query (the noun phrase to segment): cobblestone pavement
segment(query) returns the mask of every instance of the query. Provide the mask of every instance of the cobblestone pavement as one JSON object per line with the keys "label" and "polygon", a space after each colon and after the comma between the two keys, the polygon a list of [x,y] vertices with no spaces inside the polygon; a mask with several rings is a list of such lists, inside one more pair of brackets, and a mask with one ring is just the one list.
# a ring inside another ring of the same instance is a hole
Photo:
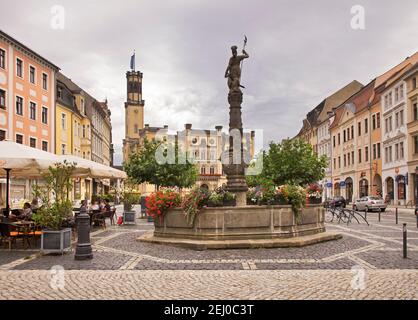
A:
{"label": "cobblestone pavement", "polygon": [[46,271],[10,271],[0,273],[0,299],[21,299],[23,295],[27,299],[183,299],[334,299],[418,299],[417,286],[418,277],[416,272],[411,270],[396,272],[385,270],[370,270],[367,274],[363,289],[352,287],[353,275],[350,270],[276,270],[272,271],[264,270],[242,270],[238,271],[223,270],[197,271],[159,270],[138,272],[133,270],[115,271],[93,271],[89,270],[77,271],[72,270],[66,271],[62,282],[54,281],[55,276]]}
{"label": "cobblestone pavement", "polygon": [[[136,240],[143,233],[152,231],[153,225],[140,219],[135,226],[112,226],[105,230],[96,229],[91,233],[94,259],[89,261],[74,261],[74,252],[59,256],[42,256],[36,252],[21,249],[9,251],[0,249],[0,298],[12,298],[20,283],[29,289],[33,285],[44,289],[35,297],[51,299],[62,298],[92,298],[102,296],[109,298],[204,298],[209,299],[240,298],[245,299],[330,298],[334,297],[353,298],[417,298],[418,286],[418,231],[412,210],[399,210],[399,224],[395,224],[394,210],[390,209],[382,215],[379,223],[377,213],[368,213],[369,226],[363,222],[349,224],[327,223],[327,230],[342,233],[343,239],[297,248],[253,249],[194,251],[189,249],[140,242]],[[51,290],[48,283],[52,266],[61,266],[65,269],[66,287],[72,295],[67,295],[67,291]],[[360,268],[367,279],[364,290],[353,290],[350,283],[358,273],[351,268]],[[402,259],[402,225],[407,222],[408,236],[408,259]]]}

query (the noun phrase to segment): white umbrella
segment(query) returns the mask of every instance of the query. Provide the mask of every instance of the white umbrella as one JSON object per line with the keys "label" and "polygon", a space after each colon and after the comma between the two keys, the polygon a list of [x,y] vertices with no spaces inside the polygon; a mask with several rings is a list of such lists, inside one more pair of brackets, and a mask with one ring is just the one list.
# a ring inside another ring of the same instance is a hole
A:
{"label": "white umbrella", "polygon": [[[0,167],[5,170],[0,170],[0,177],[6,177],[6,182],[7,186],[6,193],[6,210],[9,210],[9,183],[10,177],[39,178],[47,171],[49,167],[57,163],[63,162],[62,158],[52,153],[48,152],[21,144],[9,140],[0,141]],[[76,168],[73,175],[85,174],[89,172],[87,168]]]}
{"label": "white umbrella", "polygon": [[[0,166],[5,169],[11,169],[11,176],[16,177],[37,177],[41,175],[43,171],[47,170],[49,166],[61,161],[59,157],[51,153],[47,152],[11,141],[5,140],[0,142]],[[7,172],[0,170],[0,177],[5,177]]]}
{"label": "white umbrella", "polygon": [[[49,152],[34,148],[8,140],[0,141],[0,167],[4,169],[10,169],[10,177],[38,178],[42,176],[42,174],[46,172],[50,166],[53,166],[57,163],[62,163],[63,159],[59,156]],[[80,167],[76,167],[73,173],[74,176],[85,174],[90,171],[86,168]],[[6,177],[6,170],[0,170],[0,177]]]}
{"label": "white umbrella", "polygon": [[75,163],[77,168],[86,169],[89,171],[86,175],[93,178],[106,178],[123,179],[127,179],[127,174],[123,171],[86,159],[72,155],[60,155],[59,158],[63,161],[65,160],[71,163]]}

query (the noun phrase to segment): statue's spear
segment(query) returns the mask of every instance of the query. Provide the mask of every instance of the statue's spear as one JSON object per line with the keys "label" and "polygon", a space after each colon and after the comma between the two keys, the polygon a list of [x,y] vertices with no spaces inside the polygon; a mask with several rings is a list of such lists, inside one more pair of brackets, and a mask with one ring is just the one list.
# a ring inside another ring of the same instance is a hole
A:
{"label": "statue's spear", "polygon": [[[244,36],[244,42],[243,49],[244,51],[247,43],[247,38],[245,34]],[[241,62],[240,70],[241,68],[240,81],[241,81],[242,70],[243,66],[244,58]],[[240,85],[241,87],[245,88],[244,86]]]}

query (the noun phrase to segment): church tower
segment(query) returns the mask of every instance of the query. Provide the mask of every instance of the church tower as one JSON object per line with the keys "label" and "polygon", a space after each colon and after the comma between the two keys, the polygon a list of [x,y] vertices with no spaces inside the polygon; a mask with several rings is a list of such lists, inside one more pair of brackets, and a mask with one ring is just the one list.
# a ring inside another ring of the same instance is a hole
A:
{"label": "church tower", "polygon": [[123,159],[124,163],[129,157],[129,154],[134,150],[135,150],[138,143],[140,130],[144,128],[144,106],[145,102],[142,98],[142,82],[143,74],[139,71],[134,71],[134,64],[130,63],[133,70],[126,72],[127,86],[127,100],[125,103],[125,138],[123,142]]}

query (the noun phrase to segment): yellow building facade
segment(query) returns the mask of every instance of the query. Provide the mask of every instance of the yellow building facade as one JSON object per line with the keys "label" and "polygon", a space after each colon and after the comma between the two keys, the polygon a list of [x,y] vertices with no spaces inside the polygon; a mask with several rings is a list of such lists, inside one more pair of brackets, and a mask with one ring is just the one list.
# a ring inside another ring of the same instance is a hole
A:
{"label": "yellow building facade", "polygon": [[405,74],[404,79],[406,83],[407,101],[407,130],[408,152],[407,160],[409,176],[409,181],[408,185],[410,198],[406,200],[415,204],[417,196],[416,192],[417,182],[418,152],[418,88],[417,84],[418,78],[418,63],[414,63],[416,64]]}
{"label": "yellow building facade", "polygon": [[[91,140],[91,122],[87,114],[87,105],[93,101],[91,97],[73,82],[61,73],[58,73],[56,87],[57,94],[56,101],[56,122],[55,153],[60,155],[69,154],[91,160],[92,147]],[[74,186],[71,198],[73,200],[91,199],[93,187],[93,179],[89,178],[78,178],[74,180]]]}

